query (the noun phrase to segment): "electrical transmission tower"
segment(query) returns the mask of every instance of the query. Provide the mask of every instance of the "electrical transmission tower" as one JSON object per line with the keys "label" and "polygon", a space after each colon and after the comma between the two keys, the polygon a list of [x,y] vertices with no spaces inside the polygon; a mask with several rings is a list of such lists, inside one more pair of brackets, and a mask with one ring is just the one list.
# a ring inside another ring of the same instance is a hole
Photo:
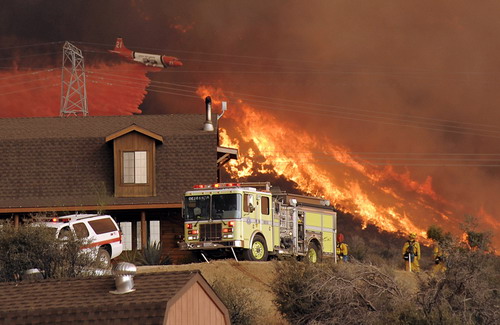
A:
{"label": "electrical transmission tower", "polygon": [[88,112],[86,92],[86,85],[84,65],[84,59],[81,50],[76,47],[69,42],[65,42],[63,49],[62,74],[61,81],[61,97],[60,116],[79,116],[77,115],[87,116]]}

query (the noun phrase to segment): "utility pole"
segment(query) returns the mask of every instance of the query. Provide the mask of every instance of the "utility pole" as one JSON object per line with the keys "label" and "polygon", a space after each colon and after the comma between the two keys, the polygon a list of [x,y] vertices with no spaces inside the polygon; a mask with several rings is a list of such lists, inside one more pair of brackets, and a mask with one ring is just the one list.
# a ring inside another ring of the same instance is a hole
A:
{"label": "utility pole", "polygon": [[88,112],[86,92],[86,85],[84,63],[84,59],[81,50],[76,47],[69,42],[65,42],[63,49],[62,71],[61,82],[61,95],[60,116],[87,116]]}

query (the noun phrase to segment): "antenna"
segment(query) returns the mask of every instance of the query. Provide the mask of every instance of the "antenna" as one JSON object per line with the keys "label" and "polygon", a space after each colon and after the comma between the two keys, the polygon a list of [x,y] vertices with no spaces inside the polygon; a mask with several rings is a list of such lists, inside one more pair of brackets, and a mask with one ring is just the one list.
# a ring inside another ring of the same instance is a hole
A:
{"label": "antenna", "polygon": [[227,109],[227,103],[226,101],[222,101],[222,113],[219,115],[217,115],[217,120],[219,120],[224,114]]}
{"label": "antenna", "polygon": [[84,59],[82,53],[82,51],[70,43],[66,41],[63,47],[62,76],[61,77],[61,97],[60,116],[79,116],[77,115],[87,116],[88,114],[86,91],[86,86],[84,64]]}

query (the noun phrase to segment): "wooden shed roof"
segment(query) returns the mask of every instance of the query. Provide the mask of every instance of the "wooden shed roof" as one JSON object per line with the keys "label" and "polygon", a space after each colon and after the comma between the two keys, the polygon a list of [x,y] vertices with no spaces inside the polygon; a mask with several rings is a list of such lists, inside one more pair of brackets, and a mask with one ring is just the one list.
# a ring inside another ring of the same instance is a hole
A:
{"label": "wooden shed roof", "polygon": [[0,283],[0,319],[6,324],[163,324],[169,301],[178,297],[192,284],[196,282],[202,284],[215,305],[228,317],[227,309],[213,291],[198,271],[178,271],[168,272],[139,274],[134,277],[135,291],[130,293],[117,295],[109,292],[115,290],[115,280],[110,276],[79,278],[56,280],[44,280],[33,282]]}

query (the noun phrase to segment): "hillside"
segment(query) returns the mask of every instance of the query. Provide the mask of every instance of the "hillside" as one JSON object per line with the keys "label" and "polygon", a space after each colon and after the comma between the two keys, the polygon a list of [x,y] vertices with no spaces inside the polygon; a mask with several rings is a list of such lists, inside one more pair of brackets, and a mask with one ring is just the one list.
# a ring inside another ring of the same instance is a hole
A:
{"label": "hillside", "polygon": [[[279,262],[275,261],[261,262],[255,262],[243,261],[237,262],[228,258],[227,260],[215,260],[208,263],[195,263],[179,265],[151,266],[142,266],[138,267],[138,273],[179,271],[190,270],[200,270],[202,274],[209,283],[213,283],[216,280],[224,277],[231,282],[243,288],[248,288],[252,292],[257,304],[261,306],[263,318],[259,319],[259,324],[289,324],[281,318],[272,301],[274,297],[271,288],[275,275],[275,269],[274,265]],[[403,271],[396,271],[396,279],[416,291],[417,287],[415,275]]]}

